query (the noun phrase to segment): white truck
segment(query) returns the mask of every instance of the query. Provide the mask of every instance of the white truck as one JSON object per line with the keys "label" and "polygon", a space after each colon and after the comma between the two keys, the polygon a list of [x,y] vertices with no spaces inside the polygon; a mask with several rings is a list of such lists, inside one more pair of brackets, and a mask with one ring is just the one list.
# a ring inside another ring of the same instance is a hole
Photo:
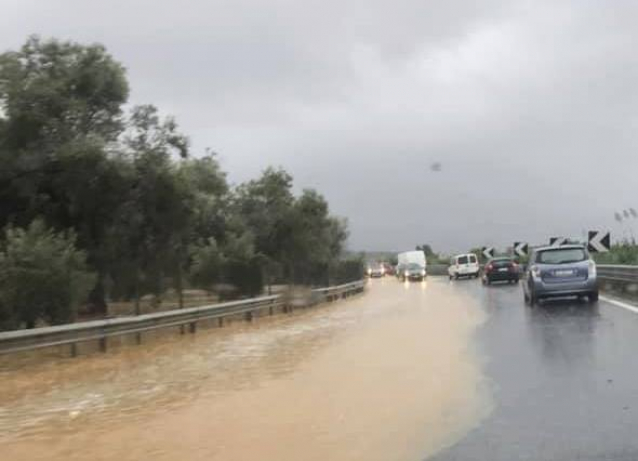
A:
{"label": "white truck", "polygon": [[410,251],[399,253],[398,256],[397,277],[403,281],[410,280],[423,280],[427,275],[427,263],[425,253],[422,251],[419,250],[415,251]]}

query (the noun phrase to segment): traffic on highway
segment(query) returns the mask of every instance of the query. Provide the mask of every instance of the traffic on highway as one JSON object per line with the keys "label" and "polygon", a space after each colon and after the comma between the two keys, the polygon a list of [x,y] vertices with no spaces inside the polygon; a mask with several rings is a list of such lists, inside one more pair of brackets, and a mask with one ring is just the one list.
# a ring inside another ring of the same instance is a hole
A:
{"label": "traffic on highway", "polygon": [[[514,256],[495,256],[493,248],[484,249],[485,264],[481,266],[478,255],[473,253],[456,255],[451,258],[447,271],[450,280],[480,278],[485,286],[498,282],[517,284],[522,279],[522,291],[525,302],[534,305],[545,299],[571,297],[584,297],[595,303],[599,297],[599,281],[597,275],[596,263],[590,253],[590,249],[594,252],[605,252],[609,250],[608,246],[593,247],[590,241],[588,245],[560,242],[545,246],[532,247],[531,254],[526,254],[530,247],[526,244],[523,251],[519,245],[519,254],[525,257],[526,263],[522,268],[520,261]],[[427,257],[421,249],[399,253],[396,257],[397,263],[393,272],[385,268],[393,266],[389,263],[376,261],[368,264],[367,277],[383,277],[394,272],[396,278],[404,282],[417,281],[425,282],[427,275]],[[516,250],[516,243],[511,249]]]}
{"label": "traffic on highway", "polygon": [[93,0],[71,1],[0,0],[0,461],[638,461],[638,83],[638,1],[568,0],[302,0]]}

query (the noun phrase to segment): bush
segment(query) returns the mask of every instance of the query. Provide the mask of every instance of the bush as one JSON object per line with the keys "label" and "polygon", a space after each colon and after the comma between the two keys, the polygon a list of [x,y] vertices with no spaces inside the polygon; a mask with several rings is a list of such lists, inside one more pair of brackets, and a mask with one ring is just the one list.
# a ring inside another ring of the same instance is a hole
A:
{"label": "bush", "polygon": [[27,229],[17,228],[8,228],[5,232],[5,238],[0,247],[0,329],[13,329],[22,327],[33,328],[39,320],[52,324],[61,324],[75,320],[79,304],[85,301],[88,293],[94,284],[96,278],[86,270],[85,253],[75,248],[75,235],[58,233],[49,229],[40,221],[34,221]]}
{"label": "bush", "polygon": [[204,289],[209,292],[212,291],[214,284],[219,281],[221,271],[223,262],[223,257],[214,238],[207,239],[207,241],[193,247],[191,252],[193,263],[190,272],[191,283],[198,288]]}
{"label": "bush", "polygon": [[255,259],[246,261],[230,261],[225,264],[224,271],[227,284],[232,285],[238,295],[252,297],[257,296],[261,293],[264,286],[262,272],[259,262]]}
{"label": "bush", "polygon": [[633,265],[638,264],[638,245],[631,241],[623,241],[623,242],[613,245],[608,253],[595,253],[593,256],[597,263],[602,264],[620,264]]}
{"label": "bush", "polygon": [[364,277],[365,266],[362,259],[349,259],[347,260],[342,260],[337,262],[334,268],[331,283],[336,285],[348,283],[360,280]]}

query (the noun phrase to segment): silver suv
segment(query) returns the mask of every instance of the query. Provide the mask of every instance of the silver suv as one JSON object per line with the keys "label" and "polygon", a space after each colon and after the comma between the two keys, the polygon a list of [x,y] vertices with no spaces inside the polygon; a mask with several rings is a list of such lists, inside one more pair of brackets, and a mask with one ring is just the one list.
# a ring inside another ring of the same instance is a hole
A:
{"label": "silver suv", "polygon": [[525,272],[523,288],[526,301],[533,305],[541,298],[571,296],[587,296],[592,303],[598,300],[599,292],[596,271],[596,265],[583,245],[565,245],[558,247],[542,247],[536,249],[531,253],[529,263]]}

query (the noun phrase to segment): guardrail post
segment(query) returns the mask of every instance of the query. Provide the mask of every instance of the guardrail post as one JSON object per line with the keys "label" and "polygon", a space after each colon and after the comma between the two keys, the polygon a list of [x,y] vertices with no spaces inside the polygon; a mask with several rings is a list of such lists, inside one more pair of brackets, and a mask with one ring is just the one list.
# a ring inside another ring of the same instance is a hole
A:
{"label": "guardrail post", "polygon": [[104,336],[99,339],[99,348],[101,352],[106,352],[107,350],[107,338],[108,337]]}
{"label": "guardrail post", "polygon": [[[269,296],[234,302],[196,308],[189,312],[179,310],[130,319],[109,319],[84,325],[80,323],[70,326],[45,327],[35,332],[25,332],[16,337],[14,333],[0,333],[0,354],[51,347],[57,347],[59,352],[63,350],[58,347],[69,345],[69,354],[75,358],[81,351],[78,345],[84,342],[96,343],[97,349],[102,352],[107,352],[109,337],[135,334],[135,341],[139,344],[143,343],[142,332],[162,328],[174,328],[179,325],[180,333],[185,334],[187,328],[190,333],[196,333],[199,319],[208,321],[205,325],[210,325],[209,321],[216,319],[220,328],[224,323],[224,316],[235,316],[241,313],[247,321],[255,320],[255,311],[268,309],[269,314],[273,315],[277,312],[292,313],[295,309],[294,299],[286,303],[286,296]],[[312,294],[309,304],[298,306],[304,308],[322,302],[330,302],[349,297],[356,293],[365,291],[365,287],[360,282],[312,290]],[[629,283],[638,282],[638,267],[631,268],[633,273],[626,275],[623,270],[618,272],[623,279],[630,276]],[[601,267],[601,272],[606,268]]]}

